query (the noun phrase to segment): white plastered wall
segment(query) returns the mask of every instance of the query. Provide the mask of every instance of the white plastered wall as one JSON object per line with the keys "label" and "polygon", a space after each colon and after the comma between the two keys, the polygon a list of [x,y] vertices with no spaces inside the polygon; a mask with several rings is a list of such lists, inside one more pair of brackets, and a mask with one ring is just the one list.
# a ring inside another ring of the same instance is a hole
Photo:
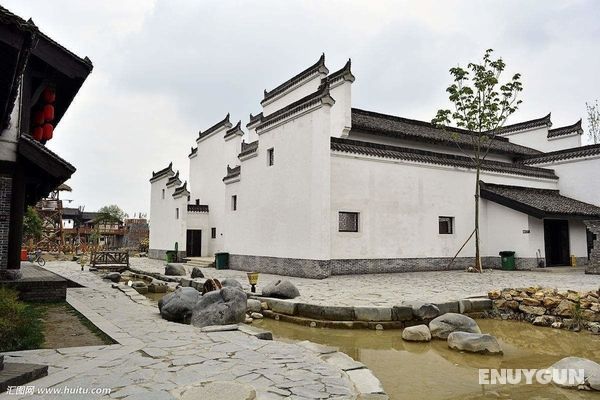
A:
{"label": "white plastered wall", "polygon": [[[331,251],[333,259],[440,257],[452,257],[472,232],[474,207],[473,203],[474,173],[463,169],[372,158],[355,157],[334,153],[332,157],[331,202]],[[532,229],[531,244],[521,248],[521,257],[534,257],[539,244],[539,235],[543,238],[543,227],[529,221],[528,216],[510,209],[482,200],[481,215],[482,237],[491,236],[490,243],[494,242],[494,237],[512,237],[518,233],[515,242],[521,240],[523,229]],[[482,172],[481,179],[489,183],[556,189],[556,181],[552,180]],[[338,211],[349,211],[360,212],[360,228],[358,233],[338,232]],[[454,233],[450,235],[439,234],[438,216],[454,217]],[[484,247],[482,256],[497,256],[499,250],[511,250],[505,247],[513,242]],[[471,242],[464,249],[460,256],[474,256],[474,248]],[[500,223],[504,218],[512,223]]]}

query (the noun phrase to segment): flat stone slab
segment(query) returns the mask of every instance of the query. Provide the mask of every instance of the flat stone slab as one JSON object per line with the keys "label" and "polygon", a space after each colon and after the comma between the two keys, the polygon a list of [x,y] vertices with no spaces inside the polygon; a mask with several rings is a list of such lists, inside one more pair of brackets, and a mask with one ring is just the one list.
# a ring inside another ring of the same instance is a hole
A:
{"label": "flat stone slab", "polygon": [[388,307],[371,307],[361,306],[359,307],[354,307],[355,319],[361,321],[392,321],[392,309]]}
{"label": "flat stone slab", "polygon": [[0,393],[4,392],[11,386],[21,386],[48,375],[48,366],[44,365],[23,363],[15,363],[5,362],[2,369],[0,372]]}
{"label": "flat stone slab", "polygon": [[335,347],[323,345],[308,341],[302,341],[297,343],[299,345],[315,353],[321,354],[325,354],[337,352],[339,350]]}
{"label": "flat stone slab", "polygon": [[226,382],[214,381],[204,385],[188,386],[181,389],[176,389],[171,392],[176,399],[187,400],[205,400],[209,399],[232,400],[251,400],[256,399],[256,393],[252,386],[245,384],[228,381]]}
{"label": "flat stone slab", "polygon": [[376,378],[370,370],[366,369],[357,369],[355,370],[351,370],[346,372],[358,391],[362,394],[383,394],[385,393],[380,381]]}
{"label": "flat stone slab", "polygon": [[213,325],[200,328],[199,328],[201,332],[217,332],[234,331],[238,330],[238,325],[236,324],[230,324],[226,325]]}
{"label": "flat stone slab", "polygon": [[245,324],[241,324],[238,326],[238,330],[251,336],[253,336],[261,340],[273,340],[273,336],[271,332],[267,330],[251,326]]}
{"label": "flat stone slab", "polygon": [[355,360],[349,356],[340,352],[336,352],[324,355],[320,358],[330,364],[345,371],[363,368],[365,368],[364,364]]}

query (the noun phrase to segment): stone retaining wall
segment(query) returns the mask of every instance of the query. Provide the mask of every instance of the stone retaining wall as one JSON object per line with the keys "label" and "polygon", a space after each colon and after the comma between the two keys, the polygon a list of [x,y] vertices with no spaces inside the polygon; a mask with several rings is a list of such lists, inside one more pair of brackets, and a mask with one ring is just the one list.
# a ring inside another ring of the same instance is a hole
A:
{"label": "stone retaining wall", "polygon": [[492,301],[487,298],[472,298],[433,304],[429,303],[407,302],[392,307],[340,306],[330,306],[297,302],[293,300],[286,300],[251,296],[266,303],[268,309],[263,312],[266,317],[280,319],[298,324],[318,327],[341,328],[388,329],[402,328],[413,325],[423,323],[423,321],[432,318],[423,318],[419,310],[424,306],[435,306],[436,311],[433,317],[450,312],[459,313],[482,313],[492,309]]}
{"label": "stone retaining wall", "polygon": [[600,274],[600,220],[595,221],[585,221],[586,227],[595,235],[595,239],[593,242],[593,246],[590,255],[590,259],[586,269],[586,274]]}
{"label": "stone retaining wall", "polygon": [[493,301],[495,310],[505,319],[525,319],[537,325],[552,326],[556,328],[576,326],[582,328],[586,327],[600,330],[600,315],[600,291],[579,292],[570,290],[566,291],[559,291],[555,289],[534,287],[520,288],[497,290],[488,293],[488,297]]}

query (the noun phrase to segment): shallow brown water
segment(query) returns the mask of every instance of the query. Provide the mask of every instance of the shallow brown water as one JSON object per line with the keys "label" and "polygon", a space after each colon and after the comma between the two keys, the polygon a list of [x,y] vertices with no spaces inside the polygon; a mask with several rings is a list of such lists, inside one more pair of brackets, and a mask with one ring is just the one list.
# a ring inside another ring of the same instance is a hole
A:
{"label": "shallow brown water", "polygon": [[266,319],[254,321],[255,325],[271,331],[277,340],[306,340],[334,346],[369,367],[380,380],[391,399],[456,399],[600,399],[600,394],[596,393],[563,389],[550,385],[535,384],[482,386],[478,384],[478,368],[546,368],[563,357],[578,356],[600,362],[600,337],[585,333],[577,333],[533,326],[527,323],[510,321],[482,320],[477,321],[483,332],[492,334],[498,338],[504,350],[504,356],[490,356],[462,353],[448,349],[445,341],[435,341],[425,344],[404,342],[401,338],[401,331],[344,330],[306,327],[279,321]]}

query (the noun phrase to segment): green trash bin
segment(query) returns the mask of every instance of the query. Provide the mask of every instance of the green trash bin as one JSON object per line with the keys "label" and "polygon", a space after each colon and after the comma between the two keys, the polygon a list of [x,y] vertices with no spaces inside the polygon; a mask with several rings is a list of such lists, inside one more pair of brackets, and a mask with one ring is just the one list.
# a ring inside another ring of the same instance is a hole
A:
{"label": "green trash bin", "polygon": [[501,257],[501,264],[502,270],[515,270],[515,256],[514,258],[515,252],[513,251],[500,251],[499,254]]}
{"label": "green trash bin", "polygon": [[218,252],[220,253],[215,253],[215,268],[218,270],[228,269],[229,265],[229,253],[223,252]]}
{"label": "green trash bin", "polygon": [[176,256],[177,252],[175,251],[166,251],[166,261],[167,263],[171,263],[175,261],[176,260]]}

